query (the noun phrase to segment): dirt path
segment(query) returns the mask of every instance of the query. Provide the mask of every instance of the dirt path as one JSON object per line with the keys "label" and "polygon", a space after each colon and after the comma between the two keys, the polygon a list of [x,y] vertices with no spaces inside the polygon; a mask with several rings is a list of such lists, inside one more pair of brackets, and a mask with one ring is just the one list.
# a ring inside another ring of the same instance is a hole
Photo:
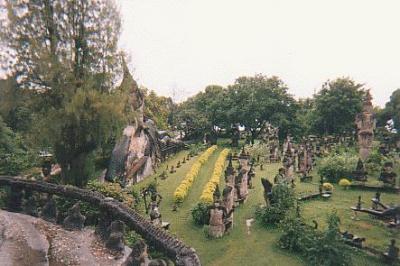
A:
{"label": "dirt path", "polygon": [[92,229],[85,228],[83,231],[68,231],[59,226],[31,216],[3,211],[0,211],[0,265],[5,266],[29,266],[33,265],[38,266],[46,265],[57,266],[65,265],[106,266],[114,266],[121,265],[131,250],[127,247],[124,253],[125,257],[121,254],[114,254],[104,247],[103,242],[99,240]]}

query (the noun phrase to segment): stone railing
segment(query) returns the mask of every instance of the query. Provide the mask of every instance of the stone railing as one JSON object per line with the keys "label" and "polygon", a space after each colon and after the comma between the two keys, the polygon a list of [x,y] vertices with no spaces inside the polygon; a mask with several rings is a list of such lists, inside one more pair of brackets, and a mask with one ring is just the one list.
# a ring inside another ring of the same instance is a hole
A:
{"label": "stone railing", "polygon": [[158,250],[163,252],[178,265],[192,266],[197,266],[201,265],[198,255],[194,249],[184,244],[183,242],[167,233],[164,229],[156,227],[151,223],[140,215],[135,211],[124,204],[114,199],[106,197],[100,193],[71,186],[66,186],[43,182],[27,180],[16,177],[6,176],[0,176],[0,187],[8,186],[11,187],[11,199],[9,209],[16,211],[21,210],[23,194],[29,194],[34,191],[51,195],[56,195],[60,197],[82,201],[98,207],[101,212],[99,223],[103,228],[109,226],[114,221],[122,221],[131,229],[143,237],[146,241],[152,245]]}

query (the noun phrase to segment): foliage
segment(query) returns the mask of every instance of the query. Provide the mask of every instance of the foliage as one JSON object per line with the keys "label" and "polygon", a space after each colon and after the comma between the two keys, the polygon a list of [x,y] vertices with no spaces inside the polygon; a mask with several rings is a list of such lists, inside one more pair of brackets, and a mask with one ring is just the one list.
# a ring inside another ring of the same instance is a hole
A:
{"label": "foliage", "polygon": [[7,1],[0,3],[0,9],[6,14],[0,18],[2,29],[0,35],[1,45],[5,52],[0,62],[7,73],[14,78],[13,90],[7,95],[21,94],[23,88],[29,91],[29,95],[33,102],[27,111],[24,105],[13,111],[15,117],[22,119],[26,117],[32,120],[31,134],[37,144],[51,145],[54,149],[55,155],[62,168],[62,176],[64,183],[84,186],[93,170],[93,153],[102,145],[114,137],[119,128],[119,123],[125,119],[122,115],[124,98],[111,92],[121,68],[121,62],[117,44],[119,36],[121,20],[114,1],[89,1],[85,0],[71,1],[64,0],[46,1]]}
{"label": "foliage", "polygon": [[377,118],[378,118],[377,124],[381,126],[387,126],[389,121],[393,122],[388,124],[391,129],[396,129],[398,134],[400,134],[400,89],[397,89],[391,94],[389,102],[386,103],[385,107]]}
{"label": "foliage", "polygon": [[191,210],[192,217],[195,224],[200,226],[205,225],[209,223],[209,213],[208,206],[206,203],[200,202]]}
{"label": "foliage", "polygon": [[348,179],[344,178],[342,178],[341,180],[340,178],[339,184],[338,182],[339,186],[343,187],[347,187],[351,185],[351,183]]}
{"label": "foliage", "polygon": [[100,216],[100,211],[97,207],[86,202],[81,202],[77,200],[73,199],[69,199],[64,197],[55,197],[56,204],[58,213],[58,217],[57,218],[59,222],[62,222],[64,218],[68,215],[68,211],[75,203],[79,202],[80,206],[80,210],[82,214],[86,216],[85,224],[88,225],[96,225],[97,221]]}
{"label": "foliage", "polygon": [[199,154],[200,152],[204,150],[204,145],[201,143],[194,143],[196,144],[191,144],[189,147],[189,152],[190,156],[195,156]]}
{"label": "foliage", "polygon": [[325,182],[324,184],[323,182],[323,186],[322,184],[324,190],[327,191],[333,191],[334,187],[331,183]]}
{"label": "foliage", "polygon": [[70,101],[61,109],[54,111],[53,116],[52,138],[56,157],[62,168],[62,177],[65,183],[72,184],[78,186],[84,186],[90,176],[94,171],[94,151],[115,134],[117,128],[121,128],[123,117],[123,106],[117,94],[111,95],[91,89],[79,89],[72,97]]}
{"label": "foliage", "polygon": [[142,237],[133,230],[126,230],[124,236],[124,240],[126,245],[130,247],[134,247],[133,246],[137,241],[142,239]]}
{"label": "foliage", "polygon": [[229,130],[231,125],[238,124],[244,126],[251,134],[253,140],[257,137],[265,122],[269,122],[275,126],[279,127],[282,136],[288,132],[294,129],[293,116],[297,108],[295,100],[288,92],[287,86],[277,77],[267,77],[259,74],[252,77],[239,77],[234,84],[224,88],[215,85],[206,87],[205,91],[198,94],[179,105],[177,115],[177,121],[182,124],[187,136],[198,137],[205,133],[219,129]]}
{"label": "foliage", "polygon": [[365,162],[365,167],[369,174],[370,173],[375,173],[380,171],[386,158],[385,158],[376,148],[372,150]]}
{"label": "foliage", "polygon": [[354,121],[356,114],[360,112],[362,107],[363,97],[365,93],[362,89],[363,85],[359,84],[348,78],[338,78],[338,79],[324,83],[321,90],[315,95],[315,114],[313,123],[315,132],[321,134],[341,134],[344,132],[352,132],[354,128]]}
{"label": "foliage", "polygon": [[174,193],[174,199],[176,203],[181,203],[186,197],[190,188],[192,185],[195,179],[198,175],[201,167],[208,159],[211,154],[217,149],[217,148],[216,144],[207,149],[197,160],[191,167],[189,171],[178,187],[176,189]]}
{"label": "foliage", "polygon": [[351,265],[351,259],[348,246],[344,242],[341,236],[339,229],[340,220],[335,211],[327,217],[328,229],[322,232],[305,224],[304,220],[300,217],[287,217],[280,225],[283,232],[279,240],[280,247],[302,254],[306,258],[310,265],[324,265],[328,266],[339,265]]}
{"label": "foliage", "polygon": [[17,175],[21,173],[21,171],[25,170],[34,166],[38,161],[37,155],[34,152],[24,145],[23,145],[21,137],[13,132],[4,122],[0,115],[0,174],[9,175]]}
{"label": "foliage", "polygon": [[223,173],[226,160],[230,150],[228,149],[224,149],[220,154],[215,164],[213,173],[211,177],[204,187],[202,193],[200,197],[200,201],[204,203],[211,204],[213,201],[213,195],[217,187],[220,182],[220,178]]}
{"label": "foliage", "polygon": [[171,98],[170,97],[158,96],[153,90],[149,90],[143,87],[141,90],[143,92],[145,101],[144,106],[144,112],[145,116],[153,120],[159,129],[168,129],[169,124],[172,124],[173,114],[176,107]]}
{"label": "foliage", "polygon": [[321,159],[317,165],[318,174],[327,180],[332,183],[338,183],[339,179],[345,176],[351,177],[354,170],[355,170],[358,159],[357,155],[353,155],[348,153],[344,153],[340,155],[336,154],[332,154],[326,157]]}
{"label": "foliage", "polygon": [[272,197],[270,200],[270,205],[265,207],[257,207],[256,212],[256,217],[263,225],[267,227],[276,225],[284,219],[289,210],[293,208],[295,200],[295,196],[294,192],[292,188],[285,184],[278,184],[273,187],[272,192]]}
{"label": "foliage", "polygon": [[119,183],[102,183],[95,181],[91,181],[87,183],[87,188],[100,193],[107,197],[111,197],[119,201],[124,203],[128,206],[134,209],[136,200],[137,199],[132,197],[132,191],[128,191],[123,189]]}

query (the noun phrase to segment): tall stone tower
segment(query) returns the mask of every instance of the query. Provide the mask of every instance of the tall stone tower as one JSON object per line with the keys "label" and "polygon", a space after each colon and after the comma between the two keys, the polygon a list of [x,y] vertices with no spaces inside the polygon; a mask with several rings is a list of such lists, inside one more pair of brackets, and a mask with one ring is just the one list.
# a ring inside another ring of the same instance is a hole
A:
{"label": "tall stone tower", "polygon": [[376,124],[375,118],[373,112],[372,97],[368,89],[364,99],[362,112],[356,115],[356,119],[355,121],[357,129],[358,144],[359,150],[359,156],[364,162],[369,155],[371,151],[374,138],[374,131]]}

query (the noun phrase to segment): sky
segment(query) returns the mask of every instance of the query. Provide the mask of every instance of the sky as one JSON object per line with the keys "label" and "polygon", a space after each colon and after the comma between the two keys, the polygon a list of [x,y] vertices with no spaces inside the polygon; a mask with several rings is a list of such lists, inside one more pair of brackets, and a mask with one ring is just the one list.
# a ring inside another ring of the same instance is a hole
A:
{"label": "sky", "polygon": [[204,89],[207,85],[216,84],[224,86],[231,84],[240,76],[261,73],[268,76],[277,75],[289,86],[289,92],[297,98],[309,97],[321,88],[322,82],[339,77],[349,77],[371,89],[374,103],[383,107],[393,91],[400,87],[400,0],[274,0],[149,0],[117,0],[122,14],[123,30],[120,40],[120,45],[131,57],[130,68],[139,84],[154,90],[161,95],[170,96],[175,100],[180,101]]}

